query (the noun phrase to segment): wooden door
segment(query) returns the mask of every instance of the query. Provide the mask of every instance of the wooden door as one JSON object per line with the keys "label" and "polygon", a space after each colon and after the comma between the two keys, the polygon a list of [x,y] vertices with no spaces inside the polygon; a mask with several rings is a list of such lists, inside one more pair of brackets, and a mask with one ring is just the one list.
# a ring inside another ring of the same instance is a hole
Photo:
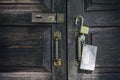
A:
{"label": "wooden door", "polygon": [[[63,23],[57,25],[56,23],[54,24],[48,23],[32,22],[32,13],[45,13],[47,14],[57,12],[64,14],[65,14],[65,10],[61,9],[66,7],[66,4],[59,1],[45,0],[46,1],[40,0],[0,0],[0,80],[65,80],[66,78],[66,35],[62,35],[66,33],[66,24],[65,20]],[[58,47],[59,52],[59,56],[61,59],[62,64],[58,67],[54,65],[55,48],[54,44],[55,46],[54,32],[58,32],[57,31],[61,32],[62,37],[59,41],[59,49]],[[55,8],[53,7],[57,7],[60,9]],[[59,5],[63,4],[62,5],[62,6]]]}
{"label": "wooden door", "polygon": [[[118,0],[68,0],[68,79],[71,80],[120,80],[120,27],[120,1]],[[96,65],[95,70],[91,73],[89,73],[89,71],[82,72],[76,65],[75,57],[76,51],[76,44],[77,46],[75,39],[76,39],[75,34],[77,28],[74,25],[72,20],[73,18],[73,16],[77,16],[80,15],[84,17],[84,25],[89,26],[90,28],[89,35],[86,37],[88,38],[87,43],[98,46],[98,51],[96,61]],[[77,71],[79,70],[79,72]]]}

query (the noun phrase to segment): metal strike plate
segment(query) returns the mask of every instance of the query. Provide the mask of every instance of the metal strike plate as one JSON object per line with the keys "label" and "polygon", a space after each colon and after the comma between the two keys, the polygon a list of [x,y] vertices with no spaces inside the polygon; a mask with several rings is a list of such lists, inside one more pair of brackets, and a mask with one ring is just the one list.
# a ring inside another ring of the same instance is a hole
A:
{"label": "metal strike plate", "polygon": [[32,22],[36,22],[45,23],[63,23],[64,21],[64,14],[60,13],[55,14],[57,13],[32,13]]}

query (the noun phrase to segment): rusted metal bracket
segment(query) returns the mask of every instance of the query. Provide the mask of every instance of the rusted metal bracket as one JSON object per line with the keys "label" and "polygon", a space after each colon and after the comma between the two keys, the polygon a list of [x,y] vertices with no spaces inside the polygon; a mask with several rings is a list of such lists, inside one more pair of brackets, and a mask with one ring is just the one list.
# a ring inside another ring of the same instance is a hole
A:
{"label": "rusted metal bracket", "polygon": [[45,23],[63,23],[64,21],[64,14],[60,13],[32,13],[32,22],[36,22]]}

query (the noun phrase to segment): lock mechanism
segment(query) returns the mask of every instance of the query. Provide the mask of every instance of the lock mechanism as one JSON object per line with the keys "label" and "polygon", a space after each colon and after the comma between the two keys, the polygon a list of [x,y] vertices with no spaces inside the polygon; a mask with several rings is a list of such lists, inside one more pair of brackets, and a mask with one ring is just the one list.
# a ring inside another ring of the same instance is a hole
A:
{"label": "lock mechanism", "polygon": [[97,46],[89,45],[91,44],[86,44],[85,38],[86,40],[86,36],[89,32],[89,27],[83,26],[83,24],[84,18],[81,16],[79,16],[75,18],[75,26],[78,28],[77,33],[78,31],[77,40],[77,45],[78,43],[77,48],[77,62],[78,68],[84,70],[88,70],[92,71],[95,69],[95,65],[97,50]]}
{"label": "lock mechanism", "polygon": [[77,62],[76,60],[77,64],[80,64],[80,62],[82,55],[82,48],[85,43],[85,38],[86,40],[85,35],[89,33],[89,27],[83,26],[84,18],[81,16],[76,16],[78,17],[74,17],[74,23],[77,28],[77,45],[78,43],[77,48]]}
{"label": "lock mechanism", "polygon": [[32,22],[36,22],[39,23],[37,22],[42,23],[63,23],[64,21],[64,14],[62,13],[32,13]]}
{"label": "lock mechanism", "polygon": [[57,31],[58,32],[54,32],[54,41],[55,45],[54,58],[54,66],[58,67],[62,65],[62,61],[60,57],[59,48],[59,42],[61,39],[61,32]]}

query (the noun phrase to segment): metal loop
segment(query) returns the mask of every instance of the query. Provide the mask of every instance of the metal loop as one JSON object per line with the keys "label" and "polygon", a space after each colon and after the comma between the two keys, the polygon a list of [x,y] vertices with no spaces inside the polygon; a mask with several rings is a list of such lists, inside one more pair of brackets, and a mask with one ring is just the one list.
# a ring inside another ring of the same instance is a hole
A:
{"label": "metal loop", "polygon": [[[75,25],[78,25],[78,26],[83,26],[83,21],[84,21],[84,18],[80,15],[80,16],[76,17],[76,19],[75,19]],[[79,23],[81,23],[80,25]],[[80,22],[80,21],[82,21]]]}

